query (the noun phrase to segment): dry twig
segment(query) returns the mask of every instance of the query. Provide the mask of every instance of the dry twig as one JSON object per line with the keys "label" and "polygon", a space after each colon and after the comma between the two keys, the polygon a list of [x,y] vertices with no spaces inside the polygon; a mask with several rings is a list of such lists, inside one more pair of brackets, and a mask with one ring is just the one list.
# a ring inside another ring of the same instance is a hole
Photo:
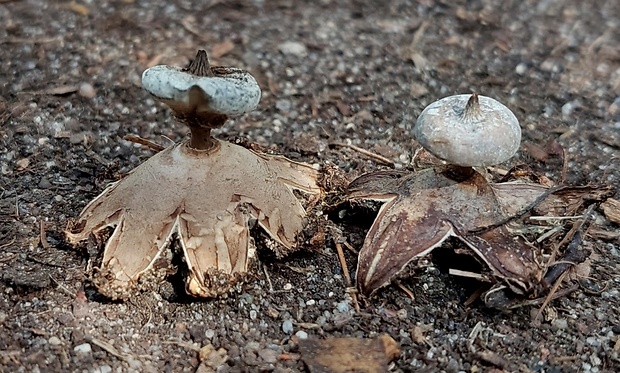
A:
{"label": "dry twig", "polygon": [[350,274],[348,268],[344,255],[343,249],[341,244],[334,239],[335,244],[338,254],[339,259],[345,280],[346,285],[349,292],[351,296],[355,308],[357,312],[360,312],[360,307],[357,298],[356,291],[349,291],[349,289],[355,290],[352,285]]}
{"label": "dry twig", "polygon": [[157,152],[161,151],[166,148],[162,146],[151,141],[135,135],[129,134],[123,137],[124,140],[139,144],[147,147],[152,150]]}
{"label": "dry twig", "polygon": [[415,301],[415,296],[413,292],[403,284],[399,281],[395,281],[395,283],[397,286],[399,288],[409,297],[411,301]]}
{"label": "dry twig", "polygon": [[268,272],[266,265],[261,263],[262,268],[269,287],[269,292],[271,293],[275,292],[274,291],[273,285]]}
{"label": "dry twig", "polygon": [[360,147],[351,144],[341,143],[332,143],[332,145],[340,147],[345,147],[351,149],[371,158],[382,164],[392,167],[394,167],[394,162],[387,158],[378,154],[369,151]]}
{"label": "dry twig", "polygon": [[99,347],[107,352],[111,355],[115,356],[121,360],[128,362],[132,359],[135,359],[132,355],[121,353],[111,344],[105,342],[91,336],[90,341],[91,343]]}
{"label": "dry twig", "polygon": [[51,37],[29,38],[19,38],[16,37],[12,38],[7,38],[0,40],[0,44],[44,44],[57,42],[61,42],[63,39],[60,37]]}
{"label": "dry twig", "polygon": [[204,41],[208,41],[206,37],[205,38],[205,33],[200,30],[195,24],[195,17],[192,15],[186,17],[181,20],[181,24],[184,29],[198,38],[199,40]]}
{"label": "dry twig", "polygon": [[566,271],[562,273],[558,279],[554,284],[550,290],[548,295],[545,297],[544,301],[538,311],[533,320],[533,323],[536,323],[539,319],[542,314],[542,313],[552,299],[554,295],[558,290],[564,279],[568,273],[568,271]]}
{"label": "dry twig", "polygon": [[75,298],[76,296],[76,292],[72,291],[63,285],[58,281],[50,275],[49,276],[50,280],[54,283],[56,284],[57,288],[63,292],[67,295],[72,298]]}
{"label": "dry twig", "polygon": [[346,241],[345,240],[342,244],[351,252],[356,255],[360,254],[359,253],[359,251],[354,248],[351,244]]}
{"label": "dry twig", "polygon": [[42,220],[40,220],[40,225],[39,240],[41,244],[41,245],[44,249],[48,249],[50,246],[51,245],[47,242],[45,226],[45,222]]}
{"label": "dry twig", "polygon": [[200,347],[199,347],[193,343],[183,341],[179,340],[170,340],[166,341],[162,341],[162,344],[171,345],[175,345],[186,349],[192,351],[196,352],[200,352]]}
{"label": "dry twig", "polygon": [[15,243],[16,239],[14,236],[13,239],[10,241],[6,243],[0,245],[0,251],[3,251],[10,246]]}

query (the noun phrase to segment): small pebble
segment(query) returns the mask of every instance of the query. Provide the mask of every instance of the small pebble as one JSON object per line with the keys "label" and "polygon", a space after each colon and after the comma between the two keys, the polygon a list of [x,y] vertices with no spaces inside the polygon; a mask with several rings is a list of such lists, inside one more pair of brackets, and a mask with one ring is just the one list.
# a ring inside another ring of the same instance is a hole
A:
{"label": "small pebble", "polygon": [[282,112],[287,112],[291,110],[292,104],[290,100],[286,100],[282,99],[277,101],[276,100],[276,105],[275,105],[278,110]]}
{"label": "small pebble", "polygon": [[460,364],[459,364],[458,360],[454,359],[450,359],[447,364],[446,369],[447,372],[458,372],[460,368]]}
{"label": "small pebble", "polygon": [[254,299],[254,298],[251,294],[247,293],[243,293],[239,298],[239,300],[246,303],[247,304],[252,304]]}
{"label": "small pebble", "polygon": [[308,337],[308,333],[304,331],[300,330],[295,333],[295,336],[299,338],[300,339],[307,339]]}
{"label": "small pebble", "polygon": [[84,343],[74,347],[74,352],[81,354],[87,354],[92,352],[92,348],[90,344],[88,343]]}
{"label": "small pebble", "polygon": [[91,84],[87,83],[83,83],[79,85],[78,94],[82,97],[90,99],[96,96],[96,92],[94,88]]}
{"label": "small pebble", "polygon": [[620,291],[617,289],[610,289],[612,290],[602,292],[601,295],[602,298],[607,299],[618,299],[620,296]]}
{"label": "small pebble", "polygon": [[214,337],[215,335],[215,331],[212,329],[207,329],[205,332],[205,334],[206,338],[210,339]]}
{"label": "small pebble", "polygon": [[288,41],[283,43],[278,46],[278,49],[284,54],[289,55],[293,55],[299,57],[305,57],[307,54],[307,49],[305,45],[299,42],[292,41]]}
{"label": "small pebble", "polygon": [[292,320],[288,319],[290,320],[285,320],[282,324],[282,331],[287,334],[291,334],[293,331],[293,324]]}
{"label": "small pebble", "polygon": [[39,188],[44,189],[48,189],[52,187],[52,185],[48,179],[44,177],[42,178],[41,178],[39,183],[38,186]]}
{"label": "small pebble", "polygon": [[260,343],[256,341],[251,341],[246,344],[245,349],[246,351],[250,351],[253,352],[258,351],[260,347]]}
{"label": "small pebble", "polygon": [[277,356],[276,352],[272,349],[267,348],[259,351],[258,350],[258,354],[263,361],[267,363],[275,363],[277,360]]}
{"label": "small pebble", "polygon": [[349,305],[346,301],[342,301],[337,304],[337,310],[342,313],[347,312],[350,310],[350,306]]}
{"label": "small pebble", "polygon": [[130,368],[137,369],[141,368],[142,366],[142,362],[139,360],[132,358],[128,358],[127,361],[130,367]]}
{"label": "small pebble", "polygon": [[288,283],[286,283],[283,287],[284,290],[288,290],[287,291],[292,289],[292,284]]}
{"label": "small pebble", "polygon": [[515,71],[517,74],[522,75],[527,71],[527,66],[525,63],[521,63],[516,66]]}
{"label": "small pebble", "polygon": [[554,319],[551,323],[552,326],[560,330],[563,330],[567,328],[568,326],[567,320],[562,318],[558,318],[560,319]]}
{"label": "small pebble", "polygon": [[76,145],[84,142],[85,138],[85,134],[82,132],[78,133],[75,133],[70,135],[69,140],[72,145]]}
{"label": "small pebble", "polygon": [[565,119],[569,118],[573,113],[580,105],[578,101],[570,101],[572,102],[568,102],[562,106],[561,110],[562,114]]}
{"label": "small pebble", "polygon": [[61,344],[62,343],[60,339],[58,337],[54,336],[53,336],[49,338],[48,343],[51,345],[56,346]]}

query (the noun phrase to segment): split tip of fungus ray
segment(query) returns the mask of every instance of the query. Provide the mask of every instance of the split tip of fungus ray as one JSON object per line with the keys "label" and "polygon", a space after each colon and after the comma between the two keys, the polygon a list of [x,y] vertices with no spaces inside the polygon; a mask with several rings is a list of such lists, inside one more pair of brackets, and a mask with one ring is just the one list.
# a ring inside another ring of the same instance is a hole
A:
{"label": "split tip of fungus ray", "polygon": [[[391,210],[403,208],[397,204],[397,200],[393,200],[382,206],[364,241],[364,245],[360,251],[357,272],[358,283],[363,293],[372,295],[379,289],[386,286],[414,260],[428,254],[441,245],[450,237],[456,235],[453,225],[447,221],[438,221],[436,226],[432,228],[424,224],[417,225],[414,218],[405,213],[404,217],[400,217]],[[416,231],[411,229],[420,226],[419,235],[412,241],[406,237],[416,236]],[[423,242],[419,241],[419,237],[423,237]]]}

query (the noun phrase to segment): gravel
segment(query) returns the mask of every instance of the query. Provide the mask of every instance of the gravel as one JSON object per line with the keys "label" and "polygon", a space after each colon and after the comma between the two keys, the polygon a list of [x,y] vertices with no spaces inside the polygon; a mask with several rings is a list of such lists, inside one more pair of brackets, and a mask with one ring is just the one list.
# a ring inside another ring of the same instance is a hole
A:
{"label": "gravel", "polygon": [[[185,139],[188,132],[140,87],[141,72],[152,64],[186,65],[200,47],[208,50],[214,63],[242,67],[254,73],[264,93],[258,111],[231,121],[213,134],[221,139],[239,135],[297,161],[334,166],[350,178],[388,166],[343,144],[353,145],[390,159],[401,169],[410,169],[418,145],[411,138],[411,127],[424,106],[442,97],[475,91],[505,103],[520,120],[524,141],[516,157],[501,168],[525,165],[535,173],[555,181],[562,179],[563,161],[559,147],[567,153],[565,183],[620,185],[620,113],[619,2],[610,1],[407,1],[295,2],[290,0],[190,2],[185,1],[57,2],[31,0],[0,2],[0,190],[0,371],[139,372],[195,372],[201,364],[198,351],[209,345],[228,356],[222,371],[305,371],[296,346],[300,331],[310,338],[369,337],[388,332],[402,349],[390,371],[563,371],[620,372],[620,261],[618,237],[597,235],[596,230],[619,231],[598,212],[582,246],[593,250],[588,276],[602,291],[579,290],[550,302],[539,320],[532,324],[537,305],[500,313],[485,309],[481,301],[466,302],[481,286],[449,275],[450,250],[442,250],[416,264],[399,282],[413,294],[413,299],[398,287],[388,286],[370,299],[359,299],[360,313],[355,308],[329,231],[324,245],[312,251],[303,249],[285,258],[275,257],[257,238],[259,265],[244,284],[223,299],[197,300],[184,295],[183,262],[178,259],[168,278],[120,304],[99,296],[89,279],[101,260],[96,240],[75,248],[66,243],[62,231],[84,206],[110,184],[152,155],[153,151],[122,139],[130,133],[166,146]],[[344,205],[324,214],[352,247],[359,250],[377,207]],[[356,254],[345,249],[345,259],[354,282]],[[484,358],[489,351],[502,358],[507,367]]]}

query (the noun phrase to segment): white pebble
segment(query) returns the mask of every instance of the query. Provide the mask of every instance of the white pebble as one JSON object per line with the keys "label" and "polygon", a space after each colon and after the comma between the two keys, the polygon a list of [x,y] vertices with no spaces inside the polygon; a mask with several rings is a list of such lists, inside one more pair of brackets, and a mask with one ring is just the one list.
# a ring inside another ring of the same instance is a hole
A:
{"label": "white pebble", "polygon": [[84,343],[74,347],[74,352],[81,354],[87,354],[92,352],[92,348],[90,344],[88,343]]}
{"label": "white pebble", "polygon": [[566,119],[572,115],[575,109],[579,107],[579,103],[575,101],[571,101],[563,105],[561,109],[562,114],[565,119]]}
{"label": "white pebble", "polygon": [[527,66],[525,63],[521,63],[516,66],[515,71],[517,74],[522,75],[527,71]]}
{"label": "white pebble", "polygon": [[283,43],[278,46],[278,48],[283,54],[292,55],[299,57],[303,57],[307,55],[307,49],[305,45],[299,42],[292,41],[288,41]]}
{"label": "white pebble", "polygon": [[96,96],[96,92],[94,88],[91,84],[87,83],[83,83],[79,85],[78,93],[79,95],[85,98],[89,98],[90,99]]}
{"label": "white pebble", "polygon": [[282,324],[282,331],[287,334],[291,334],[293,331],[293,322],[290,320],[285,320]]}
{"label": "white pebble", "polygon": [[558,329],[562,330],[567,328],[568,327],[568,323],[566,319],[560,318],[559,319],[555,319],[551,322],[552,326]]}
{"label": "white pebble", "polygon": [[301,330],[297,332],[294,335],[300,339],[307,339],[308,337],[308,333],[304,331]]}
{"label": "white pebble", "polygon": [[137,369],[141,368],[142,366],[142,362],[139,360],[132,358],[128,358],[127,361],[130,367],[130,368]]}
{"label": "white pebble", "polygon": [[350,306],[349,305],[346,301],[342,301],[337,304],[337,307],[338,311],[344,313],[349,311],[350,310]]}
{"label": "white pebble", "polygon": [[48,343],[51,345],[56,346],[61,344],[62,343],[60,339],[58,337],[54,336],[53,336],[49,338]]}
{"label": "white pebble", "polygon": [[102,366],[94,368],[94,369],[89,372],[93,373],[108,373],[112,372],[112,368],[108,365],[102,365]]}

